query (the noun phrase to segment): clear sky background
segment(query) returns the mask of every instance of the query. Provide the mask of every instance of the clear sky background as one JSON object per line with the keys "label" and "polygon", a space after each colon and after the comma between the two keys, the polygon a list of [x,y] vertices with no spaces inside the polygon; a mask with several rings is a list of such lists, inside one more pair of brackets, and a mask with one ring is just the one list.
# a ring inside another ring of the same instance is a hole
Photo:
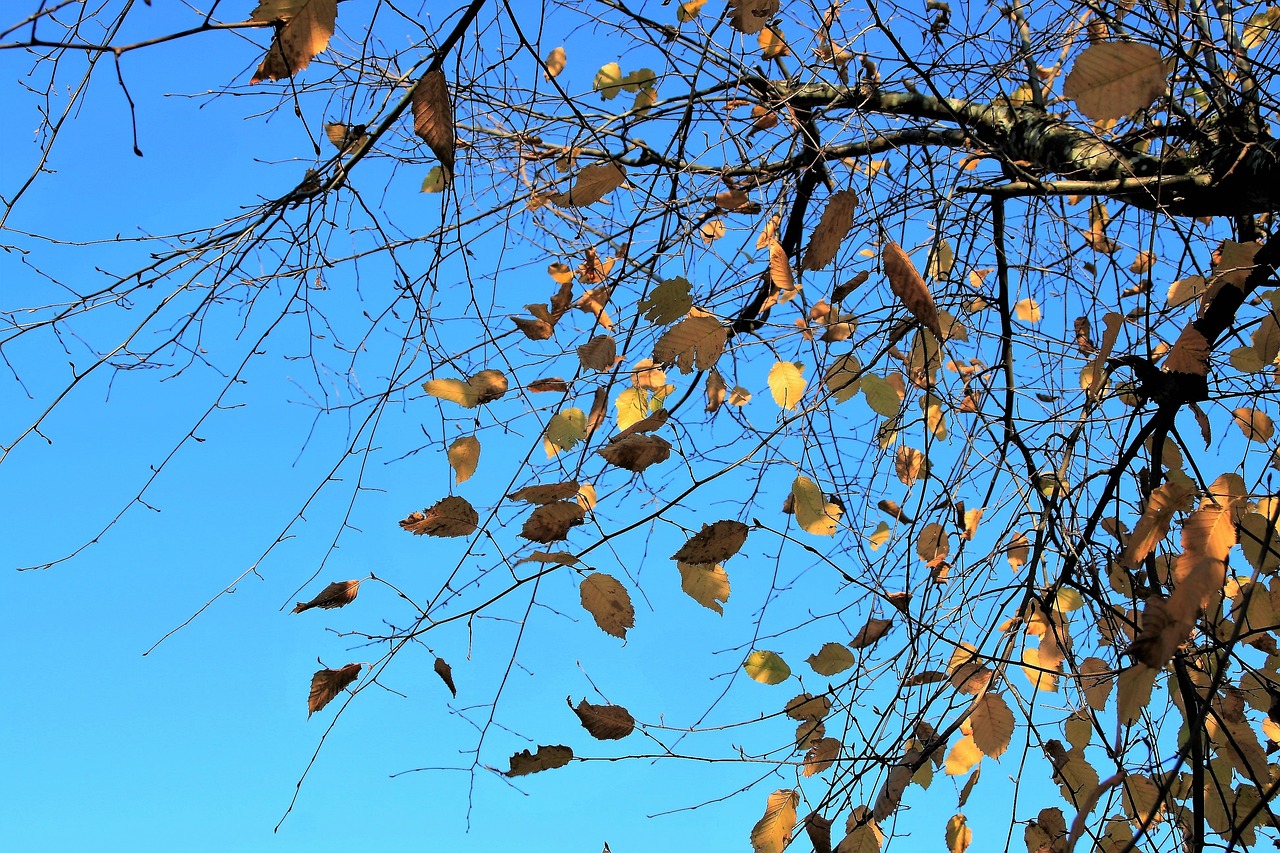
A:
{"label": "clear sky background", "polygon": [[[394,522],[449,492],[451,474],[439,447],[466,427],[442,418],[439,404],[414,392],[390,405],[339,548],[328,551],[347,510],[358,457],[351,457],[303,515],[293,520],[361,428],[364,409],[317,414],[317,393],[342,404],[386,379],[313,368],[310,347],[332,368],[342,360],[299,314],[285,321],[211,415],[203,416],[287,294],[272,282],[247,308],[231,299],[211,313],[202,350],[154,368],[92,373],[0,466],[0,635],[11,670],[0,693],[0,832],[10,850],[505,850],[538,851],[744,850],[768,793],[797,781],[769,764],[666,761],[588,762],[510,782],[499,775],[511,753],[541,744],[571,744],[579,754],[603,757],[653,751],[638,734],[618,745],[591,741],[563,701],[608,697],[645,721],[687,726],[710,706],[709,725],[729,726],[775,711],[791,694],[826,687],[798,664],[825,641],[847,641],[865,616],[856,593],[827,568],[779,555],[778,541],[759,534],[729,566],[734,592],[722,618],[684,596],[668,557],[683,539],[668,528],[639,532],[592,556],[594,567],[644,584],[635,628],[626,645],[602,634],[581,611],[512,597],[469,633],[459,624],[395,659],[379,682],[307,719],[306,694],[314,670],[379,659],[382,651],[342,632],[408,624],[411,612],[389,587],[368,582],[350,608],[290,615],[289,609],[331,581],[379,575],[407,591],[428,591],[463,555],[457,542],[409,537]],[[119,66],[137,109],[139,157],[134,156],[130,112],[110,58],[102,61],[47,164],[0,234],[0,301],[5,309],[67,298],[59,282],[83,294],[142,264],[155,246],[135,239],[201,226],[288,191],[315,162],[310,141],[334,115],[311,100],[301,121],[286,107],[264,118],[282,87],[247,87],[266,37],[219,32],[124,56]],[[103,310],[5,347],[10,368],[0,372],[0,441],[9,444],[135,315]],[[18,50],[0,52],[0,114],[6,117],[0,192],[8,199],[36,166],[43,72]],[[1008,819],[1016,787],[1039,803],[1054,787],[1047,778],[1020,778],[1020,756],[1037,749],[1021,735],[1002,762],[985,761],[982,785],[966,810],[981,850],[1021,848],[1021,828]],[[442,222],[442,198],[418,192],[427,168],[382,165],[359,180],[367,199],[395,210],[406,233],[425,234]],[[915,789],[896,819],[894,850],[937,850],[963,781],[938,774],[928,794]],[[386,293],[391,272],[381,259],[327,278],[315,306],[340,334],[358,328],[360,313]],[[536,434],[503,441],[503,409],[482,414],[482,476],[458,490],[479,506],[495,504],[508,486],[496,473],[518,465]],[[798,678],[776,688],[753,683],[740,674],[743,641],[810,621],[784,639]],[[778,720],[691,737],[681,745],[702,756],[774,750],[791,741],[794,722]],[[565,84],[586,92],[608,46],[584,32],[547,37],[571,51]],[[528,277],[500,281],[504,312],[547,297],[546,256],[530,256]],[[812,583],[807,603],[769,612],[771,589]],[[138,14],[140,33],[184,19],[159,0]],[[496,725],[488,729],[477,768],[471,758],[489,701],[505,676]],[[575,577],[549,577],[539,600],[573,604]],[[794,469],[774,472],[761,485],[762,502],[779,505]],[[121,520],[75,558],[40,571],[7,571],[58,559],[94,537],[126,508]],[[454,700],[431,670],[436,654],[450,660],[460,693]],[[767,398],[765,361],[744,370],[752,391]],[[480,257],[503,249],[501,231],[470,246]],[[441,288],[466,278],[466,270],[451,262],[436,277]],[[705,494],[710,506],[743,485],[728,480]],[[177,446],[140,506],[129,502]],[[506,671],[521,620],[527,634],[517,665]],[[404,260],[426,270],[431,250],[419,247]],[[191,624],[170,633],[241,576]],[[296,806],[274,833],[305,771]],[[650,3],[652,14],[671,18],[673,7]],[[61,88],[48,101],[56,112],[68,97]],[[657,52],[634,60],[661,66]],[[686,524],[712,520],[690,510]]]}

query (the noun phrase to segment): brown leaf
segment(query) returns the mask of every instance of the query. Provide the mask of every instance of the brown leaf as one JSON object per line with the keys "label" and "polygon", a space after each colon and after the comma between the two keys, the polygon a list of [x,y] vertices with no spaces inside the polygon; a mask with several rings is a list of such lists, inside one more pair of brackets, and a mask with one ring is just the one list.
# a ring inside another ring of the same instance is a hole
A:
{"label": "brown leaf", "polygon": [[1119,562],[1130,568],[1137,569],[1167,535],[1175,512],[1190,510],[1190,499],[1194,493],[1194,485],[1170,481],[1163,484],[1152,492],[1145,511],[1137,523]]}
{"label": "brown leaf", "polygon": [[613,336],[602,334],[592,338],[586,343],[577,348],[579,359],[584,368],[602,372],[612,369],[617,360],[616,344]]}
{"label": "brown leaf", "polygon": [[567,500],[539,505],[531,514],[522,527],[520,536],[535,542],[550,543],[566,539],[570,529],[583,523],[585,516],[585,511],[575,500]]}
{"label": "brown leaf", "polygon": [[434,664],[434,671],[440,678],[448,688],[453,696],[456,697],[457,693],[456,687],[453,679],[451,666],[442,658],[436,657]]}
{"label": "brown leaf", "polygon": [[821,773],[831,766],[839,755],[842,745],[838,739],[827,737],[819,740],[811,746],[805,756],[801,772],[803,776],[808,777]]}
{"label": "brown leaf", "polygon": [[1194,325],[1189,323],[1185,328],[1166,357],[1162,366],[1166,373],[1183,373],[1203,377],[1208,377],[1210,348],[1208,340]]}
{"label": "brown leaf", "polygon": [[254,84],[267,80],[274,81],[290,77],[307,67],[312,58],[325,50],[334,33],[338,0],[262,0],[249,16],[253,21],[283,23],[275,32],[271,45],[250,82]]}
{"label": "brown leaf", "polygon": [[312,679],[308,701],[309,717],[314,713],[322,709],[345,688],[358,678],[363,665],[359,663],[351,663],[337,670],[323,669],[315,673]]}
{"label": "brown leaf", "polygon": [[1171,69],[1155,47],[1135,42],[1115,42],[1093,43],[1081,53],[1064,83],[1063,94],[1074,101],[1085,116],[1094,121],[1119,119],[1136,110],[1147,107],[1164,94],[1167,86],[1166,81]]}
{"label": "brown leaf", "polygon": [[848,281],[834,288],[830,301],[833,306],[838,306],[850,294],[865,282],[869,277],[870,273],[867,271],[861,271]]}
{"label": "brown leaf", "polygon": [[892,619],[882,619],[870,617],[866,623],[849,643],[849,647],[855,649],[862,649],[875,644],[887,634],[892,625]]}
{"label": "brown leaf", "polygon": [[655,344],[653,354],[653,362],[665,366],[677,366],[685,374],[698,370],[710,370],[724,353],[728,338],[728,329],[714,316],[707,314],[696,314],[685,318],[665,332]]}
{"label": "brown leaf", "polygon": [[705,385],[705,391],[707,399],[706,412],[713,413],[717,411],[724,402],[727,394],[727,386],[723,378],[718,371],[712,369],[707,374]]}
{"label": "brown leaf", "polygon": [[578,481],[572,480],[559,483],[527,486],[507,495],[509,499],[536,504],[546,504],[569,499],[576,495],[580,487]]}
{"label": "brown leaf", "polygon": [[596,388],[593,397],[593,403],[586,422],[585,437],[590,438],[606,419],[608,402],[608,386],[601,386]]}
{"label": "brown leaf", "polygon": [[424,511],[411,513],[408,517],[400,522],[401,528],[416,535],[427,535],[439,537],[455,537],[468,536],[477,529],[479,521],[478,513],[466,499],[458,496],[448,496]]}
{"label": "brown leaf", "polygon": [[567,765],[573,759],[573,753],[571,747],[560,745],[549,746],[539,745],[536,755],[531,754],[529,750],[524,750],[510,757],[510,770],[503,774],[508,777],[515,777],[562,767]]}
{"label": "brown leaf", "polygon": [[815,722],[822,720],[829,712],[831,708],[831,700],[825,696],[815,697],[808,693],[802,693],[787,702],[784,708],[784,714],[798,721],[803,721],[807,720]]}
{"label": "brown leaf", "polygon": [[821,270],[832,262],[842,242],[852,226],[854,212],[857,205],[857,194],[851,190],[841,190],[832,194],[806,249],[801,267],[805,270]]}
{"label": "brown leaf", "polygon": [[895,501],[884,499],[878,502],[877,507],[891,517],[905,524],[911,524],[915,522],[911,517],[907,515]]}
{"label": "brown leaf", "polygon": [[661,437],[644,435],[632,435],[611,444],[596,452],[612,465],[641,474],[649,466],[663,462],[670,457],[671,445]]}
{"label": "brown leaf", "polygon": [[429,71],[418,81],[411,94],[415,133],[425,141],[446,171],[448,176],[453,177],[456,145],[452,104],[444,72],[437,69]]}
{"label": "brown leaf", "polygon": [[937,340],[942,340],[944,336],[941,330],[937,311],[930,293],[922,278],[904,251],[895,242],[887,242],[882,253],[882,261],[893,292],[904,305]]}
{"label": "brown leaf", "polygon": [[330,583],[316,596],[308,602],[298,602],[292,612],[296,614],[313,608],[330,609],[342,607],[355,600],[361,581],[357,579]]}
{"label": "brown leaf", "polygon": [[704,525],[700,531],[689,539],[670,559],[697,564],[712,564],[724,562],[739,552],[745,542],[750,529],[746,524],[732,520],[723,520]]}
{"label": "brown leaf", "polygon": [[813,847],[814,853],[832,853],[831,838],[831,832],[832,820],[821,816],[815,811],[807,815],[803,822],[805,830]]}
{"label": "brown leaf", "polygon": [[621,185],[625,180],[625,169],[621,165],[612,163],[598,163],[584,167],[578,174],[572,187],[566,192],[552,194],[547,198],[551,203],[561,207],[583,207],[596,203]]}
{"label": "brown leaf", "polygon": [[570,706],[590,735],[598,740],[615,740],[624,738],[634,731],[635,721],[631,714],[622,706],[610,705],[593,705],[583,699],[575,709],[572,705],[571,699],[566,699]]}
{"label": "brown leaf", "polygon": [[534,393],[542,393],[553,392],[562,393],[568,391],[568,385],[564,380],[557,377],[548,377],[536,380],[525,387],[527,391]]}
{"label": "brown leaf", "polygon": [[603,573],[593,573],[583,580],[580,587],[581,605],[591,614],[600,628],[610,635],[625,639],[627,630],[634,627],[634,609],[629,595],[624,587],[613,576]]}
{"label": "brown leaf", "polygon": [[728,7],[728,15],[731,26],[740,32],[750,35],[758,34],[772,17],[777,14],[780,8],[780,0],[729,0]]}

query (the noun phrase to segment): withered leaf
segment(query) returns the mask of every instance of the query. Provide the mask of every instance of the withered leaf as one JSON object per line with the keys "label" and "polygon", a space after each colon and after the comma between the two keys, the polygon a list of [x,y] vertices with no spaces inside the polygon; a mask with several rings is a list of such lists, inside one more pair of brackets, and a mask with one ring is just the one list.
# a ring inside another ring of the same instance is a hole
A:
{"label": "withered leaf", "polygon": [[589,734],[598,740],[615,740],[624,738],[634,732],[635,720],[625,707],[614,705],[597,705],[589,703],[584,699],[574,708],[570,698],[565,699]]}
{"label": "withered leaf", "polygon": [[251,20],[263,22],[284,22],[282,26],[277,29],[270,47],[250,82],[255,84],[265,80],[274,81],[290,77],[307,67],[312,58],[325,50],[335,31],[338,0],[262,0],[250,15]]}
{"label": "withered leaf", "polygon": [[694,564],[678,561],[677,566],[680,573],[682,590],[701,605],[723,615],[722,603],[727,602],[730,592],[730,584],[727,574],[722,566],[714,564]]}
{"label": "withered leaf", "polygon": [[510,770],[503,774],[508,777],[515,777],[562,767],[567,765],[573,759],[573,753],[570,747],[562,745],[540,745],[535,755],[528,750],[524,750],[511,756],[510,761]]}
{"label": "withered leaf", "polygon": [[561,541],[567,538],[570,529],[583,523],[585,516],[585,510],[575,500],[566,500],[538,505],[521,528],[520,536],[535,542],[546,543]]}
{"label": "withered leaf", "polygon": [[466,499],[458,496],[450,496],[442,499],[425,511],[412,513],[399,523],[403,529],[415,535],[427,535],[439,537],[455,537],[468,536],[477,529],[479,522],[478,513]]}
{"label": "withered leaf", "polygon": [[877,507],[891,517],[905,524],[913,524],[913,519],[904,512],[898,504],[893,500],[883,499],[878,502]]}
{"label": "withered leaf", "polygon": [[357,579],[330,583],[316,596],[308,602],[298,602],[292,612],[296,614],[313,608],[330,609],[342,607],[355,600],[361,581]]}
{"label": "withered leaf", "polygon": [[527,486],[517,490],[508,495],[509,499],[536,504],[546,504],[569,499],[576,495],[580,487],[578,481],[571,480],[559,483]]}
{"label": "withered leaf", "polygon": [[608,634],[625,639],[627,630],[635,626],[634,609],[629,595],[624,587],[613,577],[605,573],[595,573],[584,579],[579,587],[582,606],[591,614],[599,627]]}
{"label": "withered leaf", "polygon": [[568,391],[568,385],[563,379],[556,377],[546,377],[534,381],[528,384],[526,388],[529,392],[536,393],[546,393],[550,392],[561,393]]}
{"label": "withered leaf", "polygon": [[547,198],[551,203],[561,207],[584,207],[598,202],[606,195],[621,186],[625,179],[625,169],[621,165],[612,163],[599,163],[586,166],[578,174],[572,187],[566,192],[552,194]]}
{"label": "withered leaf", "polygon": [[721,520],[704,526],[681,547],[670,559],[688,563],[703,564],[711,564],[724,562],[736,554],[744,544],[750,530],[748,525],[732,520]]}
{"label": "withered leaf", "polygon": [[803,721],[807,720],[816,722],[822,720],[829,713],[831,706],[831,700],[825,696],[813,696],[808,693],[802,693],[787,702],[784,708],[784,714],[798,721]]}
{"label": "withered leaf", "polygon": [[887,242],[882,252],[882,261],[893,292],[905,306],[925,328],[932,332],[936,340],[942,340],[944,336],[941,330],[938,314],[931,295],[924,281],[905,252],[895,242]]}
{"label": "withered leaf", "polygon": [[684,374],[713,368],[724,352],[728,338],[728,329],[713,315],[695,313],[670,328],[655,344],[653,352],[653,362],[665,366],[676,366]]}
{"label": "withered leaf", "polygon": [[852,226],[854,213],[857,203],[857,194],[851,190],[841,190],[832,194],[806,249],[801,267],[805,270],[820,270],[829,265],[834,258],[842,242]]}
{"label": "withered leaf", "polygon": [[839,755],[842,745],[838,739],[828,737],[819,740],[811,746],[804,759],[802,771],[802,775],[809,777],[820,773],[829,768]]}
{"label": "withered leaf", "polygon": [[837,306],[850,294],[865,282],[869,278],[870,272],[865,270],[858,273],[850,280],[837,286],[833,290],[830,301],[833,306]]}
{"label": "withered leaf", "polygon": [[645,435],[631,435],[612,443],[596,452],[610,464],[639,474],[653,464],[658,464],[669,458],[671,445],[661,437]]}
{"label": "withered leaf", "polygon": [[315,673],[312,678],[308,702],[308,718],[314,713],[324,708],[340,692],[353,682],[359,675],[363,665],[359,663],[350,663],[339,669],[323,669]]}
{"label": "withered leaf", "polygon": [[456,697],[457,693],[456,687],[453,679],[451,666],[442,658],[436,657],[433,668],[435,672],[448,688],[453,696]]}
{"label": "withered leaf", "polygon": [[452,176],[454,170],[456,145],[452,105],[446,79],[443,71],[436,69],[427,72],[418,82],[411,95],[415,133],[425,141],[448,174]]}
{"label": "withered leaf", "polygon": [[[799,792],[789,789],[781,789],[769,795],[764,816],[754,825],[750,837],[753,853],[782,853],[797,820],[796,806],[799,801]],[[740,2],[765,2],[765,0],[740,0]]]}
{"label": "withered leaf", "polygon": [[854,649],[862,649],[875,644],[887,634],[892,625],[892,619],[882,619],[870,617],[867,622],[859,631],[848,645]]}

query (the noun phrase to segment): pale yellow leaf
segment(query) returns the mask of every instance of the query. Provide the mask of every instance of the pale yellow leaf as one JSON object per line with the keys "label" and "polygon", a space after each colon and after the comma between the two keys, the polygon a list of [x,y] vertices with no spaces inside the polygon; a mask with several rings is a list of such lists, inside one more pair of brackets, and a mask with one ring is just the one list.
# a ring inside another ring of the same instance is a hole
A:
{"label": "pale yellow leaf", "polygon": [[791,671],[789,667],[781,657],[772,651],[762,650],[751,651],[742,665],[749,677],[758,682],[770,685],[775,685],[781,683],[790,677]]}
{"label": "pale yellow leaf", "polygon": [[701,605],[723,615],[722,603],[727,602],[730,594],[730,586],[727,574],[721,565],[713,564],[697,564],[680,561],[676,564],[680,573],[682,590]]}
{"label": "pale yellow leaf", "polygon": [[481,448],[479,440],[473,436],[466,436],[456,439],[450,446],[447,453],[448,462],[455,471],[456,484],[460,484],[466,481],[474,474],[478,464]]}
{"label": "pale yellow leaf", "polygon": [[832,536],[838,528],[842,512],[839,506],[828,502],[822,491],[807,477],[799,474],[793,483],[791,494],[797,522],[802,529],[811,534],[823,536]]}
{"label": "pale yellow leaf", "polygon": [[944,767],[947,775],[962,775],[967,773],[980,763],[984,755],[975,742],[973,737],[966,735],[959,739],[953,746],[946,756]]}
{"label": "pale yellow leaf", "polygon": [[1155,47],[1135,42],[1099,42],[1089,46],[1079,55],[1064,84],[1063,94],[1074,101],[1085,116],[1095,121],[1122,118],[1132,112],[1149,106],[1166,92],[1166,81],[1171,69]]}
{"label": "pale yellow leaf", "polygon": [[553,48],[549,53],[544,61],[545,69],[544,75],[547,81],[559,75],[565,67],[567,62],[567,58],[564,46]]}
{"label": "pale yellow leaf", "polygon": [[807,383],[803,376],[804,365],[785,361],[781,361],[774,364],[769,373],[768,383],[774,399],[777,404],[785,410],[789,410],[797,407],[803,395]]}

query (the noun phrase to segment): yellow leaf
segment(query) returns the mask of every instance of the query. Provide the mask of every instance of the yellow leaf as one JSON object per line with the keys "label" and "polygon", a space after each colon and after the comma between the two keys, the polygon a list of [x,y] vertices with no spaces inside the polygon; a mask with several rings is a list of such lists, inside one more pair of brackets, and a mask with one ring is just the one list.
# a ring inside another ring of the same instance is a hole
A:
{"label": "yellow leaf", "polygon": [[1021,320],[1028,323],[1035,324],[1040,322],[1042,315],[1038,303],[1033,299],[1025,299],[1015,303],[1015,315]]}
{"label": "yellow leaf", "polygon": [[973,839],[973,831],[967,824],[965,816],[958,813],[949,819],[946,826],[946,842],[948,853],[966,853]]}
{"label": "yellow leaf", "polygon": [[1030,550],[1029,545],[1029,541],[1024,533],[1018,532],[1010,541],[1006,546],[1006,554],[1011,567],[1015,571],[1027,562]]}
{"label": "yellow leaf", "polygon": [[883,378],[873,373],[868,372],[863,374],[861,381],[861,389],[869,405],[874,412],[888,418],[894,418],[899,414],[904,396],[895,386]]}
{"label": "yellow leaf", "polygon": [[1023,650],[1022,657],[1024,664],[1021,668],[1033,687],[1040,692],[1058,692],[1058,671],[1061,667],[1061,662],[1054,663],[1050,661],[1042,660],[1041,652],[1037,648],[1028,647]]}
{"label": "yellow leaf", "polygon": [[697,564],[680,561],[676,565],[680,573],[682,590],[701,605],[723,615],[722,603],[727,602],[730,594],[730,586],[728,576],[722,566],[715,564]]}
{"label": "yellow leaf", "polygon": [[768,383],[776,403],[786,411],[797,407],[803,395],[807,383],[803,376],[804,365],[798,363],[779,361],[771,368],[768,379]]}
{"label": "yellow leaf", "polygon": [[751,832],[752,853],[782,853],[797,820],[796,806],[800,800],[798,792],[788,789],[781,789],[769,795],[764,815],[755,825]]}
{"label": "yellow leaf", "polygon": [[252,20],[262,22],[283,22],[283,26],[275,30],[271,45],[250,82],[255,84],[267,80],[274,81],[290,77],[307,67],[312,58],[325,50],[335,31],[338,0],[262,0],[249,16]]}
{"label": "yellow leaf", "polygon": [[614,404],[617,410],[617,417],[619,430],[625,430],[648,416],[650,392],[641,388],[633,387],[621,392]]}
{"label": "yellow leaf", "polygon": [[987,693],[978,700],[969,718],[974,742],[985,755],[996,759],[1007,750],[1014,732],[1015,722],[1013,714],[1001,696],[995,693]]}
{"label": "yellow leaf", "polygon": [[555,48],[549,53],[544,61],[545,69],[544,75],[545,79],[549,80],[559,75],[565,67],[567,62],[567,57],[564,47],[560,46]]}
{"label": "yellow leaf", "polygon": [[838,404],[853,398],[861,388],[861,378],[862,368],[857,358],[851,354],[845,354],[836,359],[824,374],[824,384]]}
{"label": "yellow leaf", "polygon": [[792,495],[797,524],[805,531],[815,535],[832,536],[838,528],[840,518],[842,514],[840,507],[832,503],[828,503],[824,494],[809,478],[799,475],[792,484]]}
{"label": "yellow leaf", "polygon": [[679,23],[684,23],[696,19],[705,4],[706,0],[684,0],[677,9],[677,19]]}
{"label": "yellow leaf", "polygon": [[744,406],[750,402],[752,398],[751,392],[741,386],[735,386],[730,392],[727,401],[729,405],[740,407]]}
{"label": "yellow leaf", "polygon": [[443,192],[449,184],[448,176],[442,166],[435,166],[428,173],[421,185],[420,191],[424,193],[431,194]]}
{"label": "yellow leaf", "polygon": [[780,8],[780,0],[728,0],[728,14],[730,23],[733,28],[744,34],[753,35],[759,33],[768,21],[776,15]]}
{"label": "yellow leaf", "polygon": [[593,79],[593,90],[599,92],[604,100],[610,100],[616,97],[622,90],[623,86],[622,82],[623,76],[620,65],[616,62],[610,62],[601,67]]}
{"label": "yellow leaf", "polygon": [[749,677],[758,682],[770,685],[775,685],[781,683],[790,677],[791,671],[789,667],[781,657],[772,651],[757,650],[751,652],[744,662],[743,666]]}
{"label": "yellow leaf", "polygon": [[980,763],[984,754],[977,746],[972,736],[966,735],[957,741],[946,756],[944,767],[947,775],[962,775],[967,773]]}
{"label": "yellow leaf", "polygon": [[724,220],[718,218],[705,221],[700,228],[700,234],[701,238],[706,245],[725,236],[726,232],[726,226]]}
{"label": "yellow leaf", "polygon": [[1064,83],[1063,94],[1074,101],[1085,116],[1095,121],[1118,119],[1150,105],[1167,91],[1166,81],[1171,69],[1156,48],[1135,42],[1100,42],[1091,45],[1080,54]]}
{"label": "yellow leaf", "polygon": [[758,43],[762,53],[762,57],[766,60],[771,60],[791,54],[780,29],[776,26],[766,26],[758,33]]}
{"label": "yellow leaf", "polygon": [[1259,442],[1268,442],[1274,435],[1274,424],[1270,416],[1260,410],[1247,407],[1236,408],[1233,413],[1234,421],[1248,440]]}
{"label": "yellow leaf", "polygon": [[634,626],[634,609],[626,589],[611,575],[597,572],[586,577],[581,583],[580,592],[582,606],[592,615],[599,628],[611,635],[625,640],[627,630]]}
{"label": "yellow leaf", "polygon": [[885,544],[891,537],[891,532],[889,527],[886,522],[881,521],[871,535],[868,537],[870,545],[873,551],[877,550]]}
{"label": "yellow leaf", "polygon": [[1136,570],[1168,533],[1175,512],[1189,510],[1194,488],[1193,484],[1186,485],[1170,481],[1163,484],[1152,492],[1144,513],[1137,523],[1121,557],[1122,564]]}
{"label": "yellow leaf", "polygon": [[479,440],[473,436],[467,436],[456,439],[450,446],[447,453],[449,463],[455,472],[456,484],[461,484],[470,478],[474,473],[478,464],[481,448]]}
{"label": "yellow leaf", "polygon": [[544,433],[544,448],[549,458],[553,458],[561,451],[570,449],[585,438],[587,430],[587,420],[584,412],[577,408],[569,408],[557,413],[549,420]]}
{"label": "yellow leaf", "polygon": [[817,675],[832,676],[850,668],[854,663],[854,656],[847,646],[839,643],[825,643],[817,653],[808,657],[807,662]]}
{"label": "yellow leaf", "polygon": [[1149,704],[1157,670],[1143,664],[1139,663],[1119,673],[1118,683],[1117,713],[1121,724],[1127,726],[1136,723],[1140,718],[1142,710]]}

